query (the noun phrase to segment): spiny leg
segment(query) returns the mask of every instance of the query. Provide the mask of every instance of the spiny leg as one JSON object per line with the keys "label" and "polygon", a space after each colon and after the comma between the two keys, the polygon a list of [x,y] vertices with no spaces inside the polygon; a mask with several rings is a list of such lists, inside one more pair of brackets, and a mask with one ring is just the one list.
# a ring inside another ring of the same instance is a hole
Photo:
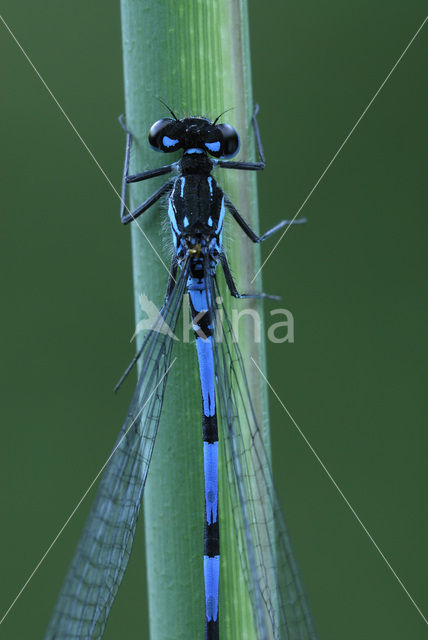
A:
{"label": "spiny leg", "polygon": [[280,300],[280,296],[267,294],[263,292],[257,293],[244,294],[240,294],[237,289],[234,281],[227,258],[225,253],[220,253],[220,260],[223,270],[225,277],[226,283],[230,292],[232,296],[239,299],[250,298],[261,298],[275,300]]}
{"label": "spiny leg", "polygon": [[227,195],[225,193],[224,198],[224,202],[226,207],[247,236],[255,243],[260,243],[287,225],[303,224],[308,221],[304,218],[292,220],[284,220],[279,223],[270,229],[261,236],[258,236],[251,228],[240,214]]}
{"label": "spiny leg", "polygon": [[247,170],[259,171],[264,169],[266,165],[264,153],[259,129],[257,121],[257,118],[259,107],[256,103],[252,118],[252,122],[255,136],[258,153],[260,160],[259,162],[254,162],[232,161],[220,160],[217,162],[217,166],[230,169]]}
{"label": "spiny leg", "polygon": [[[261,138],[257,121],[257,117],[259,110],[258,104],[256,104],[252,118],[252,121],[257,148],[260,159],[260,162],[250,162],[218,161],[217,166],[224,168],[247,170],[264,170],[266,163]],[[280,222],[261,236],[257,236],[239,213],[229,198],[225,194],[225,205],[246,234],[253,242],[258,243],[262,242],[276,232],[285,226],[293,224],[301,224],[306,222],[305,218],[294,220],[285,220]]]}
{"label": "spiny leg", "polygon": [[151,206],[165,193],[172,187],[173,181],[169,181],[148,198],[138,207],[134,211],[124,214],[128,209],[126,204],[127,188],[127,184],[141,181],[159,176],[171,172],[176,165],[172,164],[133,175],[128,175],[129,168],[130,154],[133,138],[132,134],[127,128],[121,115],[119,121],[126,134],[126,143],[124,169],[123,174],[121,190],[121,203],[120,216],[122,224],[127,224],[140,215]]}
{"label": "spiny leg", "polygon": [[125,215],[124,213],[126,206],[123,200],[121,207],[121,221],[123,224],[127,224],[134,220],[150,207],[164,195],[168,193],[172,190],[175,180],[174,178],[163,185],[134,210]]}

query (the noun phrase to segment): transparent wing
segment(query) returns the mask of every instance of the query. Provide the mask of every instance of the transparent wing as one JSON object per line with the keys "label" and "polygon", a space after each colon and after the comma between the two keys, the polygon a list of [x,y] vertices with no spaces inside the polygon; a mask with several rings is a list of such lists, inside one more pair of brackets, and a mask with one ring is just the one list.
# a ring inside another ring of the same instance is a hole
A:
{"label": "transparent wing", "polygon": [[[170,363],[173,338],[170,333],[160,332],[154,327],[147,336],[143,345],[141,356],[142,368],[127,416],[103,475],[91,510],[55,606],[45,638],[47,640],[63,640],[73,638],[93,639],[102,637],[108,615],[124,574],[131,550],[143,491],[158,427],[166,381]],[[185,267],[181,272],[174,289],[161,313],[173,333],[179,316],[189,268]]]}
{"label": "transparent wing", "polygon": [[[316,640],[317,636],[284,518],[274,487],[270,462],[264,443],[263,434],[257,420],[251,399],[242,356],[233,334],[231,323],[223,306],[220,313],[215,313],[214,321],[223,318],[221,327],[216,326],[216,340],[214,344],[214,354],[217,382],[217,394],[220,413],[227,472],[235,529],[242,568],[247,584],[253,611],[258,640]],[[222,300],[216,280],[211,278],[211,300]]]}

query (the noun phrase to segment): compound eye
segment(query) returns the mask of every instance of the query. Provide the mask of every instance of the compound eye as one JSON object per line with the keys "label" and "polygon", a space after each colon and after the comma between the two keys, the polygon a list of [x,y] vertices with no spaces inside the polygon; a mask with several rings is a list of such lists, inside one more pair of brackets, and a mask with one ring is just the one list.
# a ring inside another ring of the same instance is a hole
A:
{"label": "compound eye", "polygon": [[148,140],[150,145],[154,150],[164,152],[171,152],[175,151],[181,147],[181,142],[178,137],[174,137],[172,134],[173,127],[170,126],[176,121],[170,118],[164,118],[154,123],[151,127],[148,136]]}
{"label": "compound eye", "polygon": [[223,140],[221,146],[221,157],[230,158],[234,156],[238,153],[240,146],[240,141],[239,136],[235,129],[231,126],[227,124],[221,124],[217,125],[217,129],[219,129],[222,135]]}

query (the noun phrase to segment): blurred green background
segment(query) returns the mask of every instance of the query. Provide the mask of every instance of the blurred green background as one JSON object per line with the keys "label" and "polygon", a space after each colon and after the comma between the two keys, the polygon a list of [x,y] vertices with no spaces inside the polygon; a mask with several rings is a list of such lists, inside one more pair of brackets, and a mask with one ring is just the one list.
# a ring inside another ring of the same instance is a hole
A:
{"label": "blurred green background", "polygon": [[[279,292],[295,320],[295,344],[268,345],[269,380],[418,604],[426,607],[426,542],[428,535],[426,500],[426,292],[427,194],[426,163],[428,97],[426,78],[428,25],[422,31],[302,211],[310,223],[288,233],[264,269],[264,290]],[[4,27],[1,31],[1,168],[3,199],[1,223],[2,298],[1,461],[1,611],[6,610],[108,455],[126,411],[130,388],[115,397],[110,390],[133,353],[129,340],[134,330],[129,231],[120,226],[117,198]],[[320,3],[312,0],[302,3],[250,2],[254,94],[261,105],[260,123],[269,169],[258,179],[262,230],[295,213],[425,17],[426,5],[423,1],[377,3],[361,1]],[[426,625],[276,400],[271,398],[271,414],[274,463],[277,483],[321,640],[425,639]],[[123,110],[122,70],[119,4],[114,2],[66,3],[3,0],[1,13],[113,183],[120,185],[124,138],[116,119]],[[3,638],[41,638],[92,498],[80,508],[0,628]],[[104,637],[147,638],[143,527],[139,526],[132,558]]]}

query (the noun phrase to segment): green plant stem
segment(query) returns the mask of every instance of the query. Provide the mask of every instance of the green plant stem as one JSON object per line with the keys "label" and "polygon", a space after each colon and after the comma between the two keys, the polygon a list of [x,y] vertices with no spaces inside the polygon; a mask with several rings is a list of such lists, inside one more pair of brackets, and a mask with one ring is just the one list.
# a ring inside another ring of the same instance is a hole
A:
{"label": "green plant stem", "polygon": [[[126,121],[135,138],[131,161],[131,173],[165,164],[170,160],[151,151],[147,143],[147,133],[152,122],[169,115],[156,98],[165,100],[178,116],[203,115],[213,119],[226,109],[233,107],[225,119],[237,129],[241,137],[240,159],[254,158],[254,143],[251,126],[253,106],[251,82],[247,6],[246,0],[121,0],[123,38]],[[200,395],[195,347],[180,341],[173,352],[177,358],[169,376],[158,435],[144,496],[144,509],[148,574],[151,640],[202,638],[204,625],[203,552],[203,481]],[[159,203],[131,224],[135,298],[137,322],[143,317],[137,299],[142,292],[160,307],[164,293],[172,251],[166,240],[170,233],[161,223],[166,217],[164,207]],[[247,594],[234,541],[233,523],[225,497],[227,489],[225,475],[220,472],[221,562],[220,604],[221,638],[255,638]],[[249,281],[258,268],[261,255],[234,222],[227,221],[224,235],[227,253],[240,291],[261,289],[260,280],[250,287]],[[255,176],[248,172],[219,172],[216,178],[254,229],[258,230],[258,220]],[[264,344],[254,344],[250,323],[240,333],[240,344],[247,370],[254,405],[268,432],[266,391],[261,378],[250,362],[250,354],[264,367]],[[159,178],[132,186],[131,206],[136,207],[166,179]],[[251,303],[262,314],[260,304]]]}

